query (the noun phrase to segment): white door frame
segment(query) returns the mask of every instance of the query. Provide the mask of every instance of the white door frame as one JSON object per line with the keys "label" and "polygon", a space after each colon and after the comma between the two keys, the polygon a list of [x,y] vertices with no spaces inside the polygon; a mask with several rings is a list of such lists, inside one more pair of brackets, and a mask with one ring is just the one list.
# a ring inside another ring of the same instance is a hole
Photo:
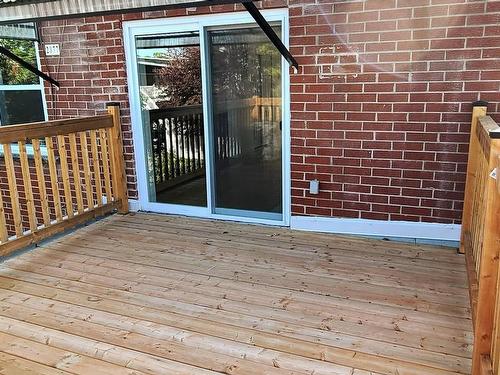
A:
{"label": "white door frame", "polygon": [[[205,32],[207,27],[231,26],[256,23],[248,12],[234,12],[228,13],[129,21],[123,23],[124,43],[130,105],[138,195],[138,201],[133,205],[140,210],[227,220],[288,226],[290,222],[291,209],[290,152],[290,89],[289,66],[282,57],[282,190],[283,220],[271,220],[258,218],[215,214],[212,208],[212,188],[209,177],[212,171],[211,155],[205,155],[205,163],[207,179],[207,207],[198,207],[183,205],[149,202],[144,136],[140,104],[136,58],[135,37],[142,35],[195,31],[199,31],[202,74],[202,87],[205,134],[205,145],[210,144],[208,127],[210,123],[209,91],[206,86],[207,74]],[[268,22],[281,22],[282,33],[281,37],[284,44],[288,46],[289,38],[288,9],[272,9],[261,11]],[[206,147],[206,153],[210,153]]]}

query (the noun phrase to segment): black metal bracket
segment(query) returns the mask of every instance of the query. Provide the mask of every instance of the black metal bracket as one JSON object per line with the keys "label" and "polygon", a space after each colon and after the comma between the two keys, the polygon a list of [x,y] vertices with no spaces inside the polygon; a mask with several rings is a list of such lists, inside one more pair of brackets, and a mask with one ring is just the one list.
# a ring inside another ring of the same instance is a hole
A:
{"label": "black metal bracket", "polygon": [[487,101],[479,100],[472,103],[473,108],[474,107],[484,107],[488,106],[489,103]]}
{"label": "black metal bracket", "polygon": [[296,69],[298,69],[299,65],[297,61],[280,39],[271,26],[266,20],[262,14],[253,2],[243,1],[241,3],[245,8],[252,16],[256,22],[264,32],[288,63]]}
{"label": "black metal bracket", "polygon": [[55,80],[32,65],[2,46],[0,46],[0,53],[14,61],[18,63],[24,68],[28,70],[44,80],[59,88],[60,86],[59,82]]}

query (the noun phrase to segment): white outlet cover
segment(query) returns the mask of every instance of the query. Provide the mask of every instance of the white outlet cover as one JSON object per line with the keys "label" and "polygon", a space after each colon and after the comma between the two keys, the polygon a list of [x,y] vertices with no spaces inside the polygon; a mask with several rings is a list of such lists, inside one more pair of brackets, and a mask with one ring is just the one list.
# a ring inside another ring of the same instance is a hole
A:
{"label": "white outlet cover", "polygon": [[59,44],[46,44],[45,47],[45,52],[46,56],[59,56],[60,54],[60,49]]}
{"label": "white outlet cover", "polygon": [[310,183],[309,193],[314,195],[319,194],[319,182],[316,178],[315,180],[311,180]]}

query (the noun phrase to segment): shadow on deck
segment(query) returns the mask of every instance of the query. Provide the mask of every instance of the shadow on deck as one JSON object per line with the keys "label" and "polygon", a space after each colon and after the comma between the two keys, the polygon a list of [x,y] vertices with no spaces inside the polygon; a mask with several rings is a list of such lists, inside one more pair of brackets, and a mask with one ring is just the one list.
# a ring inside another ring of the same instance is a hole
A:
{"label": "shadow on deck", "polygon": [[464,258],[451,249],[293,231],[287,229],[145,214],[114,215],[4,262],[0,267],[0,374],[11,374],[29,370],[38,374],[271,374],[420,375],[470,373],[472,331]]}

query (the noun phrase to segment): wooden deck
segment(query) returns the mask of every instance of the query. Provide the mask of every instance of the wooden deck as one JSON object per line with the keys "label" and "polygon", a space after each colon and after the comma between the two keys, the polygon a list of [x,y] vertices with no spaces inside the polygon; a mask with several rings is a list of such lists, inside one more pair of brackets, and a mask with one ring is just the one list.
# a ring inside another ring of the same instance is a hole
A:
{"label": "wooden deck", "polygon": [[367,375],[372,374],[421,375],[469,373],[472,335],[464,258],[451,249],[292,231],[285,229],[144,214],[114,215],[4,262],[0,267],[0,374],[185,374],[254,374]]}

